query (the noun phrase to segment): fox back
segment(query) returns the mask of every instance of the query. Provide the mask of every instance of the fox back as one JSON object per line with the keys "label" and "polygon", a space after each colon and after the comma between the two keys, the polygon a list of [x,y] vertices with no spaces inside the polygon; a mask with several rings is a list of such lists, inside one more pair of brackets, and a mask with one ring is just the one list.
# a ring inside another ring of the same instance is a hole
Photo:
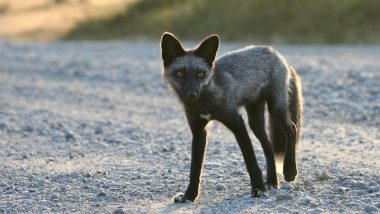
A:
{"label": "fox back", "polygon": [[289,70],[287,66],[288,64],[282,56],[271,47],[249,46],[249,47],[226,54],[215,61],[213,76],[214,85],[219,86],[214,89],[219,91],[220,97],[224,97],[225,101],[224,104],[232,108],[236,108],[256,101],[260,96],[264,96],[269,92],[275,92],[276,89],[285,88],[289,81]]}

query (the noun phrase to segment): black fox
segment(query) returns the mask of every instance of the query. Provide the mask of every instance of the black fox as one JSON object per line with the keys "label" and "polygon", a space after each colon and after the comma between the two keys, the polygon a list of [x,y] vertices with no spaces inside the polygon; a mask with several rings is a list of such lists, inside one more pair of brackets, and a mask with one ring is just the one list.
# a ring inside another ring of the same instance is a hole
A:
{"label": "black fox", "polygon": [[[179,193],[173,198],[174,202],[185,202],[189,200],[193,201],[197,199],[207,134],[206,126],[210,120],[218,120],[233,132],[243,155],[250,178],[252,187],[252,196],[256,197],[266,189],[244,121],[238,110],[242,106],[246,108],[250,127],[262,146],[265,154],[267,165],[267,187],[279,188],[276,173],[275,157],[283,162],[283,173],[286,181],[294,181],[297,175],[296,148],[300,138],[303,102],[300,79],[293,68],[287,62],[284,57],[271,47],[261,46],[251,46],[227,54],[215,60],[219,44],[219,38],[216,34],[204,39],[196,49],[185,50],[177,38],[172,33],[164,33],[161,39],[161,53],[163,61],[163,78],[178,96],[183,105],[193,137],[192,141],[190,182],[185,193]],[[270,135],[270,141],[265,130],[265,104],[267,104],[269,113]]]}

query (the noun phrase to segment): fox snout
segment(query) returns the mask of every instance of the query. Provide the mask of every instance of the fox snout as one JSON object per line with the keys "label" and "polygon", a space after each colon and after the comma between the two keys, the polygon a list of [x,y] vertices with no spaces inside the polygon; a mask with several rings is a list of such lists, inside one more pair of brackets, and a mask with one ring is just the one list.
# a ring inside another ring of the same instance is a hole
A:
{"label": "fox snout", "polygon": [[199,90],[195,88],[191,88],[191,89],[184,90],[185,93],[183,95],[185,98],[185,100],[191,102],[197,100],[200,95],[200,91]]}
{"label": "fox snout", "polygon": [[192,99],[196,98],[198,96],[197,92],[193,91],[191,91],[187,93],[187,98]]}

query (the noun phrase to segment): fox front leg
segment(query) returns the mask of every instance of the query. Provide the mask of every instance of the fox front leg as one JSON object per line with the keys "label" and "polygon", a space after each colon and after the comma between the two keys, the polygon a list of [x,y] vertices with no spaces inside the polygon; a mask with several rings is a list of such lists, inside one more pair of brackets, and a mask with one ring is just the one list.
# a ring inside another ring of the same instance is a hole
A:
{"label": "fox front leg", "polygon": [[191,157],[190,180],[188,187],[185,193],[177,193],[172,200],[176,203],[181,202],[179,203],[184,203],[188,200],[193,201],[197,198],[199,189],[203,160],[206,144],[206,139],[207,133],[206,126],[208,121],[200,118],[201,117],[192,117],[192,115],[187,114],[188,119],[192,133],[193,137],[192,144]]}

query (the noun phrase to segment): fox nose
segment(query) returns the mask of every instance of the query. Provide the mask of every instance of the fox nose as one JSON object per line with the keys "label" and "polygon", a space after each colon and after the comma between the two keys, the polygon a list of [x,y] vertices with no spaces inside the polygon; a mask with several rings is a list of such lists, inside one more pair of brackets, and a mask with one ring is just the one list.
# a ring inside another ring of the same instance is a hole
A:
{"label": "fox nose", "polygon": [[197,95],[197,93],[193,91],[194,92],[188,92],[187,94],[188,98],[195,98]]}

